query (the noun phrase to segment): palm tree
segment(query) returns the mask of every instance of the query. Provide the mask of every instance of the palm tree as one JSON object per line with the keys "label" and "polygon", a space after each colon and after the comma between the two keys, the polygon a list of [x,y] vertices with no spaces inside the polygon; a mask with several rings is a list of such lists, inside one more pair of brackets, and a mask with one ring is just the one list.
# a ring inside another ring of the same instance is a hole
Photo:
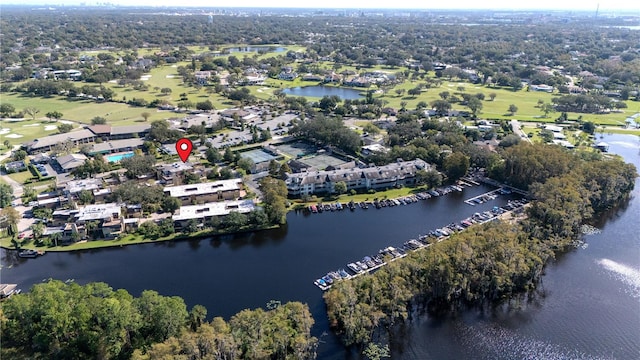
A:
{"label": "palm tree", "polygon": [[57,248],[58,245],[58,241],[62,238],[61,233],[60,233],[57,232],[50,235],[50,238],[54,243]]}

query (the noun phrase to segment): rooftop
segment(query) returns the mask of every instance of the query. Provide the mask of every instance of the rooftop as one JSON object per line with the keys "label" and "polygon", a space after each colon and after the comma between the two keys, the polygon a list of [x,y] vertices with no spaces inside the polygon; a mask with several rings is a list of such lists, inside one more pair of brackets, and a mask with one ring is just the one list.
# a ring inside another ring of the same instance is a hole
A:
{"label": "rooftop", "polygon": [[27,144],[28,148],[33,150],[55,145],[55,144],[64,142],[67,140],[82,140],[95,137],[94,133],[87,129],[80,129],[82,130],[72,131],[68,133],[52,135],[39,138],[32,141]]}
{"label": "rooftop", "polygon": [[140,125],[132,125],[124,126],[112,127],[111,131],[111,135],[127,134],[136,133],[140,133],[144,132],[149,131],[151,125],[147,124],[142,124]]}
{"label": "rooftop", "polygon": [[230,201],[209,203],[198,205],[182,206],[172,218],[175,221],[194,219],[217,216],[226,215],[232,212],[247,213],[253,211],[255,208],[255,203],[251,200],[240,200],[236,201]]}
{"label": "rooftop", "polygon": [[69,155],[59,156],[56,160],[64,170],[70,170],[83,165],[87,158],[84,154],[70,154]]}
{"label": "rooftop", "polygon": [[66,190],[70,193],[75,193],[79,192],[83,190],[94,190],[102,188],[102,179],[84,179],[82,180],[75,180],[67,182],[65,186]]}
{"label": "rooftop", "polygon": [[106,153],[110,152],[114,150],[119,150],[127,148],[134,148],[141,147],[144,143],[143,139],[137,138],[131,138],[133,139],[116,140],[93,144],[90,153]]}
{"label": "rooftop", "polygon": [[223,180],[212,182],[201,183],[185,185],[165,187],[163,192],[168,192],[171,197],[178,197],[207,194],[219,192],[238,190],[240,189],[241,179],[231,179],[229,180]]}
{"label": "rooftop", "polygon": [[76,216],[77,220],[82,221],[98,220],[111,219],[114,215],[119,216],[121,209],[121,204],[110,203],[108,204],[103,204],[87,205],[83,207],[79,207]]}

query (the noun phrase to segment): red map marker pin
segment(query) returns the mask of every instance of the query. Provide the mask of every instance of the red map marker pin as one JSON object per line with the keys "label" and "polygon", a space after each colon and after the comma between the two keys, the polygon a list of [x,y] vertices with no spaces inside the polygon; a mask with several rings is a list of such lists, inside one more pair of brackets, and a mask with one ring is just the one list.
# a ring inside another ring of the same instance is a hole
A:
{"label": "red map marker pin", "polygon": [[193,146],[192,142],[189,139],[185,138],[180,138],[176,143],[176,150],[180,158],[183,162],[186,162],[191,153]]}

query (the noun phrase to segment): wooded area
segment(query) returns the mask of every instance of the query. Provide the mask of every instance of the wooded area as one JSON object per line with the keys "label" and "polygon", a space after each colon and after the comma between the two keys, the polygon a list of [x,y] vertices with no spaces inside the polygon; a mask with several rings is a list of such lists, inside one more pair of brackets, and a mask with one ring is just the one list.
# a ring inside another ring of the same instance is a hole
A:
{"label": "wooded area", "polygon": [[629,195],[637,175],[635,167],[618,159],[588,158],[567,151],[558,146],[521,144],[504,149],[501,153],[503,160],[493,172],[509,183],[529,189],[534,200],[527,212],[528,218],[518,225],[501,222],[472,227],[443,241],[432,244],[428,249],[411,253],[405,258],[392,262],[371,275],[337,283],[324,295],[331,324],[341,334],[345,345],[369,343],[375,331],[389,330],[395,324],[404,320],[416,309],[455,309],[464,305],[488,305],[535,287],[541,276],[545,263],[559,251],[565,250],[579,235],[579,226],[598,211],[614,206]]}

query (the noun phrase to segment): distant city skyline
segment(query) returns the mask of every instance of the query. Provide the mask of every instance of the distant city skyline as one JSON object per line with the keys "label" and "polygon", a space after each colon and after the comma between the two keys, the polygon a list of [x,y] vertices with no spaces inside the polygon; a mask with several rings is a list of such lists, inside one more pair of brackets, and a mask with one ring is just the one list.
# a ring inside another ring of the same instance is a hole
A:
{"label": "distant city skyline", "polygon": [[387,1],[373,0],[352,0],[348,1],[334,0],[325,0],[320,3],[291,0],[274,0],[267,2],[255,0],[235,0],[232,5],[226,2],[203,0],[193,0],[186,4],[178,4],[174,1],[164,0],[138,0],[134,2],[126,0],[99,1],[91,0],[61,0],[57,1],[39,0],[25,0],[21,1],[9,0],[4,4],[63,6],[73,6],[82,4],[91,5],[110,3],[121,6],[187,7],[236,8],[240,7],[253,8],[291,8],[362,9],[403,9],[466,10],[556,10],[595,11],[599,3],[600,11],[630,10],[640,14],[640,7],[636,2],[625,0],[611,0],[605,1],[591,0],[587,1],[571,0],[567,1],[547,0],[528,1],[520,2],[509,0],[492,0],[480,1],[461,0],[454,2],[435,2],[431,4],[426,4],[422,1],[409,1],[391,4]]}

